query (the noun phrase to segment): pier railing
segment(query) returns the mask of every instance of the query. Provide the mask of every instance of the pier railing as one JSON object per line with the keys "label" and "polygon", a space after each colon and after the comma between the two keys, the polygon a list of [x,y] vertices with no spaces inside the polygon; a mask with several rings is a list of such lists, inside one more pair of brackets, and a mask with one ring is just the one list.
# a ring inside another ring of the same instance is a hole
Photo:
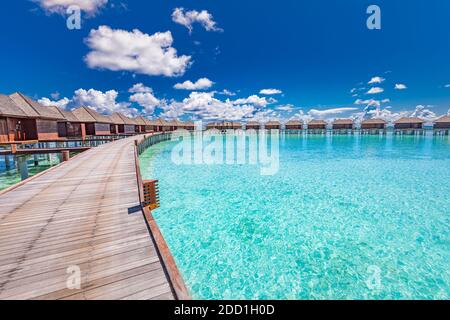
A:
{"label": "pier railing", "polygon": [[161,232],[157,223],[152,214],[152,207],[154,208],[159,206],[159,197],[157,187],[157,181],[144,181],[141,174],[140,168],[139,155],[143,153],[147,148],[157,143],[169,140],[171,137],[171,133],[160,133],[158,134],[146,135],[140,140],[135,140],[135,158],[137,181],[139,192],[139,197],[144,217],[158,251],[163,261],[165,269],[170,280],[175,295],[178,300],[192,300],[191,296],[186,286],[168,246]]}
{"label": "pier railing", "polygon": [[158,133],[160,134],[144,135],[144,138],[140,141],[136,141],[136,143],[138,155],[142,154],[147,148],[151,146],[161,142],[170,140],[172,135],[170,134],[172,133]]}

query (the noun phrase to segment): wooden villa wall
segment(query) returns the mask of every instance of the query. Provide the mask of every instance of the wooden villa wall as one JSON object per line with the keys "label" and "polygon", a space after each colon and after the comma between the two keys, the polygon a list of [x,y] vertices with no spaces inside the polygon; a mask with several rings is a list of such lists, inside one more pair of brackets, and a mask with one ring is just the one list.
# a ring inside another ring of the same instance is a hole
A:
{"label": "wooden villa wall", "polygon": [[100,135],[98,136],[105,135],[110,135],[111,133],[111,131],[110,124],[102,123],[95,123],[95,135]]}
{"label": "wooden villa wall", "polygon": [[447,123],[441,122],[439,122],[434,124],[434,129],[450,129],[450,122],[445,122]]}
{"label": "wooden villa wall", "polygon": [[285,128],[287,130],[301,130],[303,129],[302,125],[286,125]]}
{"label": "wooden villa wall", "polygon": [[353,125],[351,124],[334,124],[333,127],[333,129],[337,130],[344,129],[353,129]]}
{"label": "wooden villa wall", "polygon": [[46,120],[38,119],[36,120],[36,124],[38,139],[41,140],[56,140],[59,138],[58,133],[58,125],[57,121],[53,120]]}
{"label": "wooden villa wall", "polygon": [[68,136],[67,129],[67,122],[59,122],[57,123],[58,129],[58,136],[61,137],[66,137]]}
{"label": "wooden villa wall", "polygon": [[0,118],[0,143],[5,143],[9,141],[8,132],[7,119],[5,118]]}
{"label": "wooden villa wall", "polygon": [[398,123],[400,124],[395,124],[395,129],[421,129],[423,128],[423,124],[419,123]]}
{"label": "wooden villa wall", "polygon": [[134,134],[136,129],[135,130],[135,125],[119,125],[119,133],[128,134]]}
{"label": "wooden villa wall", "polygon": [[[9,142],[20,141],[30,140],[34,140],[38,139],[36,124],[36,120],[34,119],[7,118],[7,126],[9,130]],[[19,127],[21,129],[18,131],[15,129]]]}
{"label": "wooden villa wall", "polygon": [[83,137],[83,132],[82,128],[83,124],[79,123],[63,122],[59,122],[58,125],[58,133],[59,137],[76,138]]}
{"label": "wooden villa wall", "polygon": [[312,125],[308,125],[308,129],[315,130],[324,130],[326,129],[326,125],[318,124],[310,124]]}
{"label": "wooden villa wall", "polygon": [[385,129],[385,124],[361,124],[361,129]]}

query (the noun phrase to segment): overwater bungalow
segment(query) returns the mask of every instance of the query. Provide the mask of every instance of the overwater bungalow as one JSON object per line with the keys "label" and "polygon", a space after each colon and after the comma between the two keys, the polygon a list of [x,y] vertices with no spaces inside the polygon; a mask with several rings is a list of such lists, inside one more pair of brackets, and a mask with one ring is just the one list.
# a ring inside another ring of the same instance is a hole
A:
{"label": "overwater bungalow", "polygon": [[117,112],[114,112],[109,118],[113,121],[111,133],[116,134],[118,134],[131,135],[136,133],[136,122],[128,117],[127,117],[121,113]]}
{"label": "overwater bungalow", "polygon": [[362,121],[361,124],[361,129],[369,129],[367,130],[374,129],[386,129],[387,122],[385,120],[381,119],[377,119],[373,118],[375,119],[370,119]]}
{"label": "overwater bungalow", "polygon": [[111,124],[113,124],[113,120],[109,117],[102,115],[88,107],[79,107],[71,112],[85,125],[86,131],[86,136],[102,136],[111,135]]}
{"label": "overwater bungalow", "polygon": [[232,129],[237,130],[241,130],[242,128],[242,124],[239,122],[233,122],[232,125]]}
{"label": "overwater bungalow", "polygon": [[58,121],[62,121],[65,119],[60,112],[51,107],[44,106],[23,94],[18,92],[9,96],[16,106],[16,107],[21,109],[28,117],[28,121],[20,120],[13,120],[12,127],[16,133],[15,135],[19,141],[30,140],[36,139],[42,141],[57,140],[59,139],[58,130]]}
{"label": "overwater bungalow", "polygon": [[170,127],[169,131],[174,131],[178,129],[178,122],[175,120],[170,120],[168,121],[167,122],[168,126]]}
{"label": "overwater bungalow", "polygon": [[221,122],[210,122],[212,123],[208,123],[206,129],[209,130],[215,129],[220,130],[224,129],[223,128],[223,123]]}
{"label": "overwater bungalow", "polygon": [[265,129],[268,130],[280,130],[281,128],[281,123],[278,121],[270,121],[265,124]]}
{"label": "overwater bungalow", "polygon": [[190,131],[194,131],[195,129],[195,125],[193,121],[186,121],[188,122],[184,122],[184,129]]}
{"label": "overwater bungalow", "polygon": [[310,131],[317,132],[321,132],[326,131],[327,127],[327,122],[323,120],[311,120],[308,124],[308,130]]}
{"label": "overwater bungalow", "polygon": [[141,116],[139,116],[133,119],[136,124],[136,133],[146,133],[146,122],[144,118]]}
{"label": "overwater bungalow", "polygon": [[378,119],[374,118],[375,119],[370,119],[362,121],[361,124],[361,132],[365,134],[370,133],[376,134],[385,132],[387,126],[387,122],[386,121],[382,119]]}
{"label": "overwater bungalow", "polygon": [[251,130],[249,129],[256,130],[262,129],[261,128],[261,124],[259,122],[253,121],[249,121],[246,125],[246,130]]}
{"label": "overwater bungalow", "polygon": [[169,122],[163,119],[159,119],[157,120],[158,124],[158,132],[168,132],[172,130],[172,128]]}
{"label": "overwater bungalow", "polygon": [[30,119],[26,112],[19,108],[9,96],[0,94],[0,143],[16,142],[26,140],[37,139],[37,136],[35,123],[35,119]]}
{"label": "overwater bungalow", "polygon": [[152,120],[145,118],[144,117],[146,124],[146,132],[158,132],[159,130],[159,122],[156,120]]}
{"label": "overwater bungalow", "polygon": [[424,134],[425,132],[423,126],[425,122],[424,120],[416,117],[404,117],[394,122],[394,133],[399,134]]}
{"label": "overwater bungalow", "polygon": [[59,137],[71,139],[76,138],[80,138],[85,139],[86,135],[86,131],[85,124],[80,121],[71,111],[64,110],[57,107],[53,107],[56,111],[61,113],[65,120],[59,120],[57,124],[58,126],[58,133]]}
{"label": "overwater bungalow", "polygon": [[332,129],[335,130],[352,130],[354,127],[354,121],[351,119],[337,119],[333,122],[332,127]]}
{"label": "overwater bungalow", "polygon": [[289,120],[285,125],[285,130],[289,130],[287,131],[294,130],[302,130],[303,128],[303,122],[299,120]]}
{"label": "overwater bungalow", "polygon": [[442,134],[449,135],[450,131],[450,116],[446,115],[434,121],[434,130],[435,134]]}
{"label": "overwater bungalow", "polygon": [[418,129],[423,129],[423,125],[425,121],[419,118],[413,117],[409,118],[405,117],[404,117],[394,122],[394,128],[398,130]]}

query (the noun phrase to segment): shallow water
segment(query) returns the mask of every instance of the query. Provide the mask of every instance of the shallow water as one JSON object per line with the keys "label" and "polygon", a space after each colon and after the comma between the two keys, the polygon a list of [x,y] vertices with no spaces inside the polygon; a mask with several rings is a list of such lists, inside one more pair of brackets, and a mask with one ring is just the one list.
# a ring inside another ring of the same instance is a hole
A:
{"label": "shallow water", "polygon": [[[0,160],[0,191],[16,184],[21,181],[21,177],[16,164],[13,156],[9,156],[10,162],[10,168],[7,168],[6,165],[5,157],[1,155]],[[28,163],[29,177],[30,177],[50,168],[51,167],[60,163],[60,159],[58,155],[52,155],[41,155],[37,156],[37,160],[39,160],[39,164],[35,165],[33,156],[29,156],[27,163]]]}
{"label": "shallow water", "polygon": [[175,143],[169,142],[150,147],[141,157],[141,168],[144,178],[159,179],[161,206],[154,214],[193,298],[219,299],[448,299],[450,295],[450,243],[449,239],[450,189],[450,141],[448,137],[310,136],[286,136],[280,140],[280,170],[275,176],[261,176],[259,168],[251,165],[175,165],[171,160],[171,151]]}

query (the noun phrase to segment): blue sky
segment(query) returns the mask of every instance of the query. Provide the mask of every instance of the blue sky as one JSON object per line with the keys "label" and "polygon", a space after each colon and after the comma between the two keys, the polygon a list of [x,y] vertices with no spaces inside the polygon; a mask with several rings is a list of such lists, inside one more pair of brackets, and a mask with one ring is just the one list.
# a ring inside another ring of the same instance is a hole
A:
{"label": "blue sky", "polygon": [[[430,119],[450,111],[450,0],[374,1],[355,0],[337,1],[327,0],[227,1],[53,0],[20,0],[3,2],[0,23],[0,65],[2,72],[0,79],[0,93],[21,91],[47,104],[56,104],[69,109],[81,105],[88,105],[104,113],[119,111],[132,115],[141,113],[148,117],[165,117],[243,120],[250,119],[331,118],[350,117],[358,119],[377,116],[391,120],[406,115],[415,115]],[[82,25],[80,30],[68,30],[64,3],[82,4]],[[366,8],[374,3],[381,8],[382,30],[368,30]]]}

